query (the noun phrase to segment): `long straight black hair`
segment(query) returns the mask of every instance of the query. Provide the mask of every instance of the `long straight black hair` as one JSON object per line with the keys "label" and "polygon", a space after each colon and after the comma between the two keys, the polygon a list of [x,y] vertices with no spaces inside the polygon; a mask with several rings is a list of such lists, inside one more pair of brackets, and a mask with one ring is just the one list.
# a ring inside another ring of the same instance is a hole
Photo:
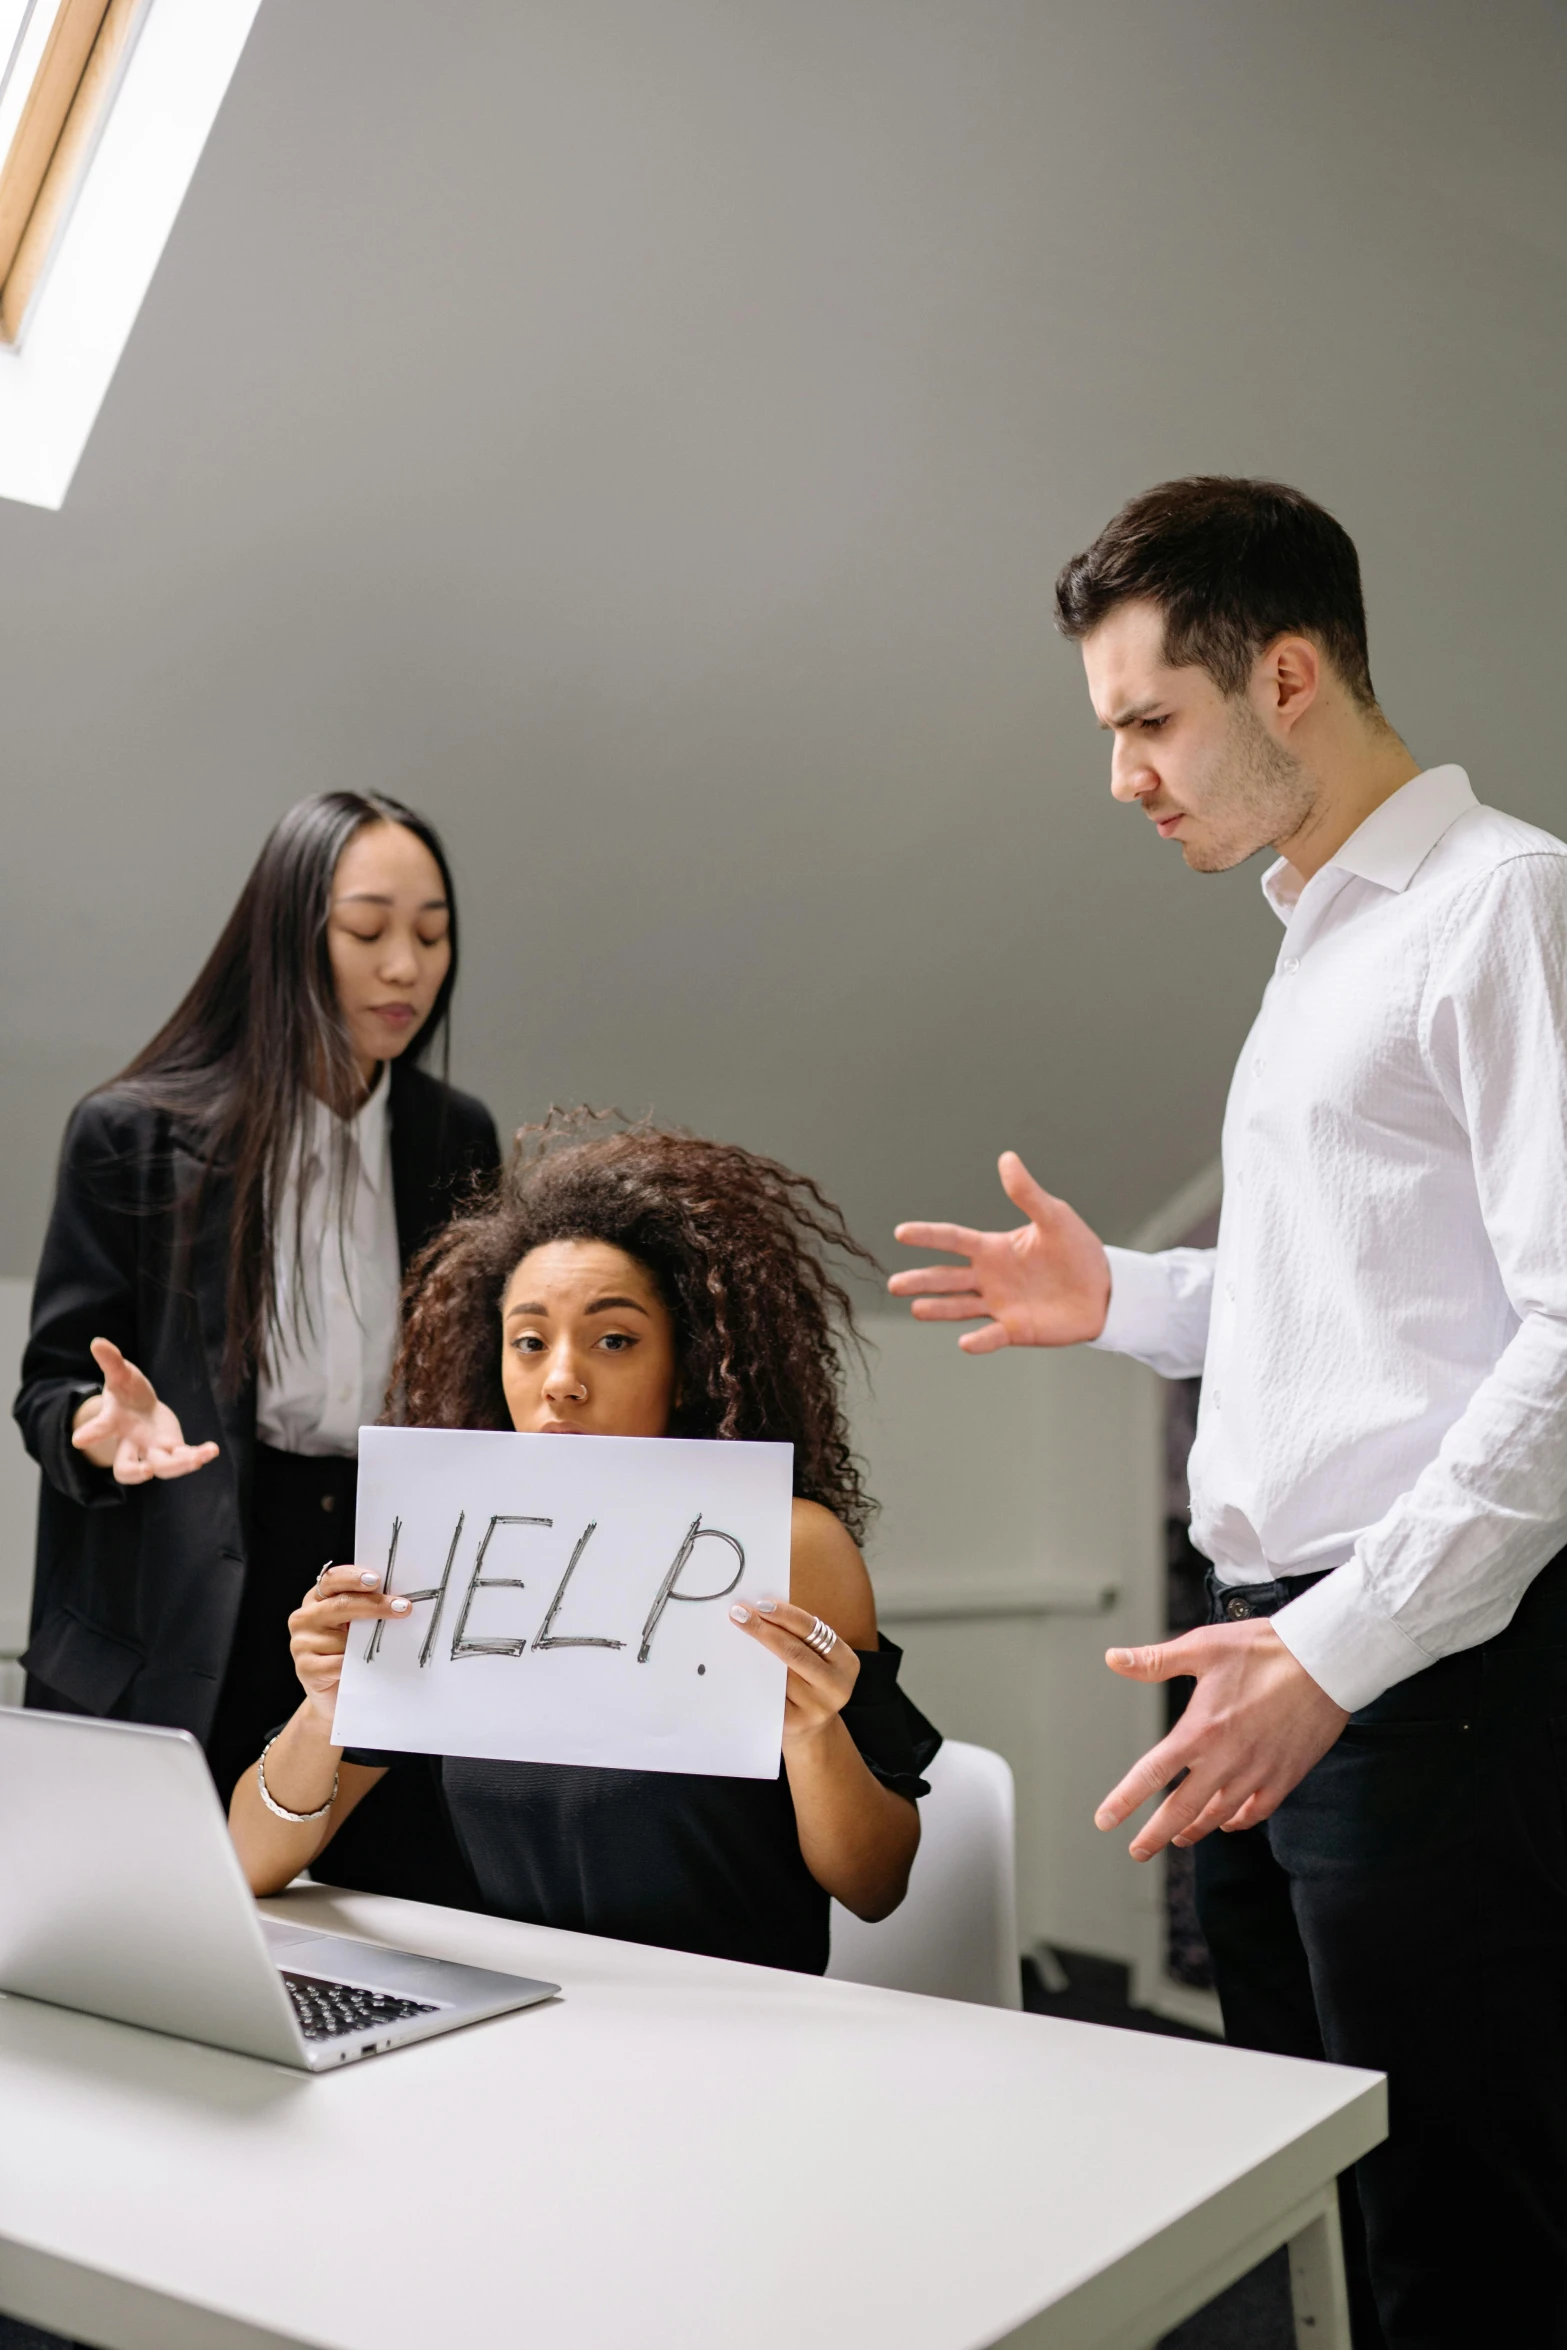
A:
{"label": "long straight black hair", "polygon": [[[439,870],[449,910],[450,962],[430,1014],[405,1051],[408,1061],[421,1059],[444,1032],[458,968],[457,909],[449,865],[439,834],[428,819],[389,796],[335,790],[306,798],[288,811],[270,833],[206,965],[171,1017],[113,1082],[175,1118],[194,1143],[202,1168],[201,1182],[181,1205],[187,1248],[218,1180],[231,1189],[223,1382],[235,1390],[264,1363],[278,1328],[274,1270],[278,1214],[303,1123],[316,1096],[345,1111],[359,1099],[363,1084],[339,1003],[330,958],[328,927],[333,877],[345,847],[361,831],[380,822],[401,825],[427,847]],[[347,1137],[342,1133],[332,1178],[340,1224],[346,1195]]]}

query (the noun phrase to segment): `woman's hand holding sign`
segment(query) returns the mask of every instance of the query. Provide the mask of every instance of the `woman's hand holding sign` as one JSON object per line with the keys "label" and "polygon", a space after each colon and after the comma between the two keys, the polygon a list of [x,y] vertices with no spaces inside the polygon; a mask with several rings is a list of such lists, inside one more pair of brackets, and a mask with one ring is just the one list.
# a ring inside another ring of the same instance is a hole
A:
{"label": "woman's hand holding sign", "polygon": [[871,1585],[857,1547],[830,1512],[800,1497],[792,1504],[791,1601],[738,1599],[729,1613],[740,1634],[755,1641],[787,1666],[782,1750],[804,1860],[818,1882],[863,1919],[884,1917],[901,1898],[920,1833],[914,1801],[882,1784],[869,1770],[841,1716],[861,1673],[856,1649],[873,1650],[878,1638]]}
{"label": "woman's hand holding sign", "polygon": [[773,1598],[753,1603],[738,1602],[729,1610],[734,1621],[788,1667],[783,1745],[818,1735],[836,1720],[853,1691],[860,1669],[854,1650],[808,1610]]}
{"label": "woman's hand holding sign", "polygon": [[329,1730],[333,1720],[349,1629],[354,1622],[398,1618],[409,1613],[411,1603],[405,1597],[386,1597],[381,1590],[382,1576],[376,1569],[348,1564],[327,1566],[288,1621],[292,1662],[310,1705]]}
{"label": "woman's hand holding sign", "polygon": [[384,1775],[382,1768],[345,1763],[332,1737],[336,1701],[350,1627],[358,1621],[405,1617],[411,1605],[407,1598],[384,1596],[378,1570],[353,1564],[327,1565],[288,1620],[292,1660],[306,1699],[238,1783],[230,1812],[244,1823],[241,1850],[254,1884],[278,1888],[311,1864],[358,1802]]}

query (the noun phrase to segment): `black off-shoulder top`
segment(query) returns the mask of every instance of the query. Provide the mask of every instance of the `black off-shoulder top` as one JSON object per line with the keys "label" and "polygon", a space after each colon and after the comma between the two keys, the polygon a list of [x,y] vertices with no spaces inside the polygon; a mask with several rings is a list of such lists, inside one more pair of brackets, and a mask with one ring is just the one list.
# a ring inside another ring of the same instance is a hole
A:
{"label": "black off-shoulder top", "polygon": [[[334,1885],[470,1907],[527,1922],[813,1973],[824,1972],[829,1952],[829,1898],[803,1863],[786,1773],[764,1780],[396,1754],[350,1749],[344,1759],[389,1770],[320,1856],[311,1875]],[[899,1686],[900,1649],[882,1635],[876,1650],[857,1652],[861,1671],[842,1718],[866,1764],[883,1784],[912,1799],[929,1792],[923,1774],[942,1738]]]}

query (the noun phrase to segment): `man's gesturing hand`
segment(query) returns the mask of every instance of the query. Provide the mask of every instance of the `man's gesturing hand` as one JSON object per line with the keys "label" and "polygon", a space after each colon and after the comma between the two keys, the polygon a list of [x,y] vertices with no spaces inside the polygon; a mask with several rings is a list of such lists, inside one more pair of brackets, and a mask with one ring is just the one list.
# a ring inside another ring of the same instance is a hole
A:
{"label": "man's gesturing hand", "polygon": [[895,1274],[887,1284],[892,1295],[912,1298],[914,1318],[935,1321],[985,1319],[981,1328],[961,1335],[960,1348],[975,1354],[1010,1345],[1065,1346],[1095,1339],[1104,1328],[1110,1296],[1110,1267],[1100,1240],[1068,1204],[1044,1192],[1015,1153],[1006,1152],[998,1163],[1005,1194],[1029,1220],[1009,1231],[988,1233],[950,1224],[913,1222],[897,1225],[895,1239],[914,1248],[944,1250],[967,1259],[962,1265],[939,1265]]}
{"label": "man's gesturing hand", "polygon": [[1109,1667],[1126,1678],[1152,1683],[1193,1675],[1197,1683],[1185,1711],[1170,1733],[1141,1759],[1098,1808],[1094,1822],[1102,1831],[1120,1826],[1138,1807],[1185,1772],[1186,1776],[1137,1833],[1130,1849],[1133,1858],[1145,1861],[1170,1843],[1190,1846],[1216,1828],[1241,1830],[1263,1822],[1337,1739],[1350,1718],[1300,1666],[1267,1619],[1202,1628],[1154,1647],[1107,1651]]}

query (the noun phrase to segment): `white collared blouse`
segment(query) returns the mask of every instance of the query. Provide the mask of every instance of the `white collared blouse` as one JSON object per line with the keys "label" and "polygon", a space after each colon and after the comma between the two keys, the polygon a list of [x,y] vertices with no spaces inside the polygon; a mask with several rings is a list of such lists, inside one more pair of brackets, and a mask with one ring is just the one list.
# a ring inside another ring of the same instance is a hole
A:
{"label": "white collared blouse", "polygon": [[1167,1376],[1204,1375],[1190,1475],[1193,1538],[1228,1583],[1339,1568],[1273,1618],[1282,1639],[1326,1692],[1352,1711],[1441,1656],[1482,1642],[1506,1626],[1528,1582],[1567,1539],[1567,844],[1477,802],[1463,769],[1448,765],[1422,773],[1385,801],[1308,883],[1281,859],[1262,878],[1285,937],[1232,1083],[1223,1130],[1224,1202],[1216,1248],[1145,1255],[1113,1248],[1110,1315],[1099,1345],[1132,1354]]}
{"label": "white collared blouse", "polygon": [[[392,1175],[387,1071],[384,1063],[379,1080],[352,1121],[340,1121],[324,1104],[314,1101],[274,1223],[275,1334],[258,1381],[257,1432],[262,1442],[296,1454],[354,1456],[359,1428],[380,1418],[398,1336],[401,1270]],[[346,1199],[339,1219],[332,1178],[334,1134],[347,1126]],[[303,1191],[302,1243],[296,1258],[296,1200]]]}

